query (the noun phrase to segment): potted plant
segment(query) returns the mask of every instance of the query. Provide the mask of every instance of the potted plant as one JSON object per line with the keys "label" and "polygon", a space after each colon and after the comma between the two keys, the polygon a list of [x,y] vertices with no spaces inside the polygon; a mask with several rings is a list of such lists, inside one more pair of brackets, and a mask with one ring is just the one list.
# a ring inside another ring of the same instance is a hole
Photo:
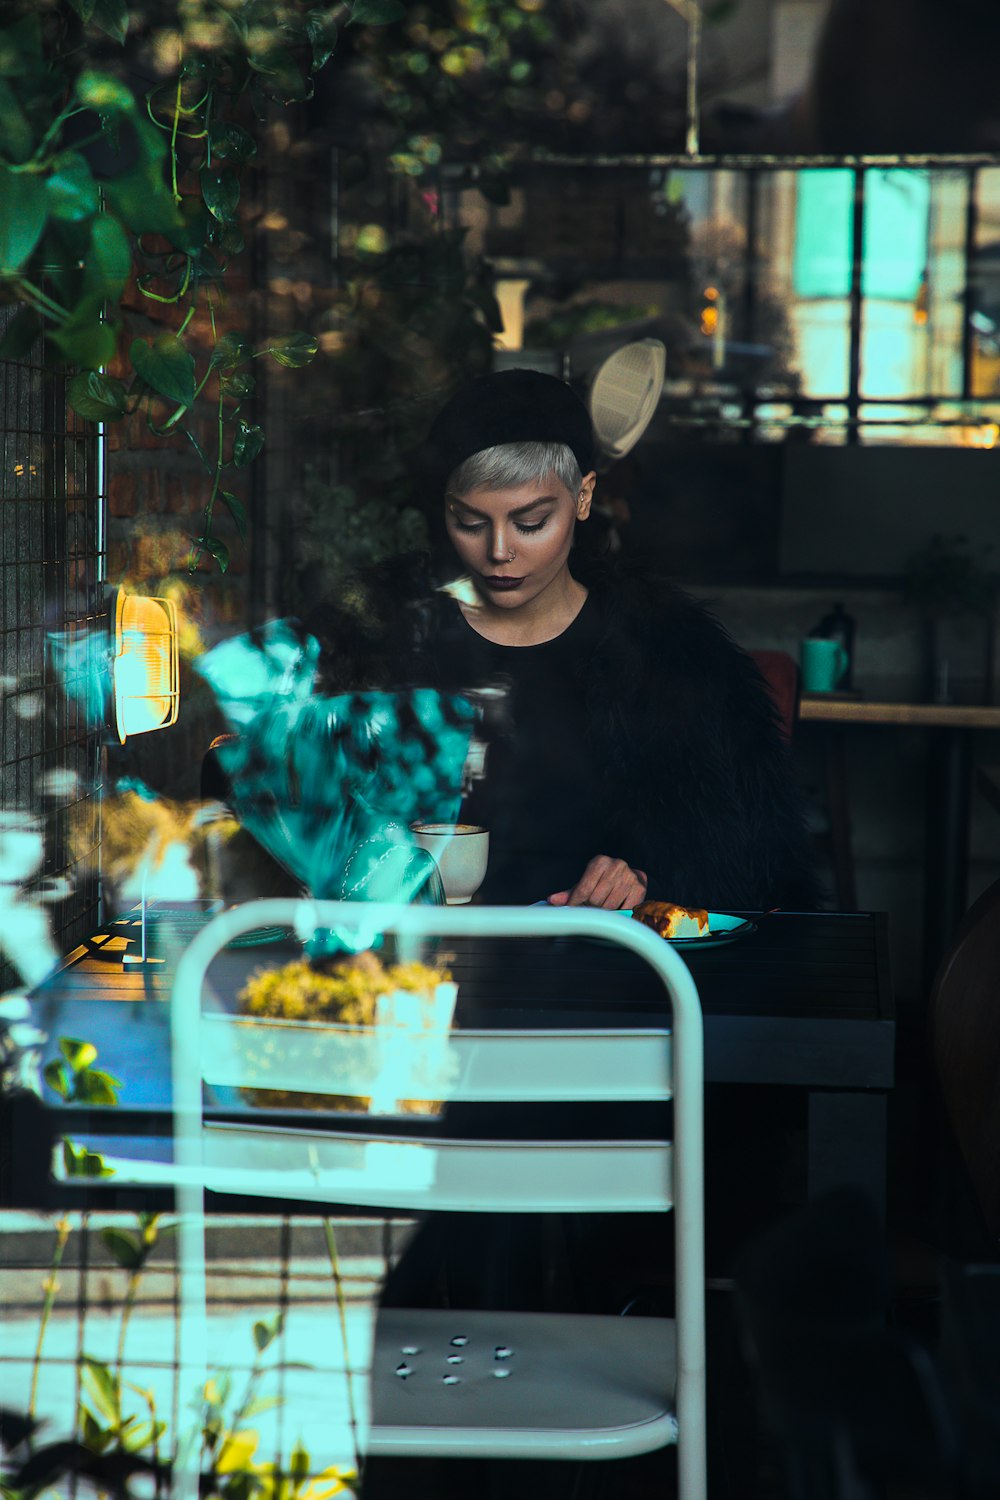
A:
{"label": "potted plant", "polygon": [[431,1096],[446,1085],[449,1069],[447,1042],[458,988],[447,969],[413,961],[384,963],[372,950],[317,958],[301,957],[274,968],[257,968],[236,996],[241,1015],[206,1017],[219,1036],[213,1071],[216,1081],[237,1085],[243,1098],[259,1108],[340,1109],[378,1113],[436,1114],[441,1106]]}

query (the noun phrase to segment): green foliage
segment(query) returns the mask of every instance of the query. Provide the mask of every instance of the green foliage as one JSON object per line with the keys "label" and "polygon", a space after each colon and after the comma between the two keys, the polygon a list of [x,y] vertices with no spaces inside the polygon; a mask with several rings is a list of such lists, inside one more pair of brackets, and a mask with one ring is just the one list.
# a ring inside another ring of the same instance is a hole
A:
{"label": "green foliage", "polygon": [[61,1037],[58,1044],[62,1057],[50,1061],[43,1070],[43,1076],[48,1086],[67,1103],[82,1103],[90,1105],[115,1106],[118,1102],[117,1090],[121,1087],[120,1081],[108,1073],[94,1067],[98,1054],[94,1045],[74,1038]]}
{"label": "green foliage", "polygon": [[[377,31],[365,38],[360,51],[375,86],[375,97],[397,134],[390,161],[399,173],[419,178],[447,154],[475,160],[479,172],[478,187],[493,201],[506,202],[505,171],[524,133],[527,119],[545,116],[544,94],[555,85],[551,76],[540,86],[545,59],[554,55],[559,32],[547,0],[420,0],[407,6],[401,35],[394,30],[390,40]],[[352,8],[352,20],[366,14],[385,0],[358,0]]]}
{"label": "green foliage", "polygon": [[361,249],[342,261],[342,278],[323,321],[323,341],[327,354],[320,397],[323,409],[336,411],[341,466],[334,476],[309,463],[296,505],[294,575],[284,581],[291,606],[301,608],[303,577],[321,579],[325,591],[334,593],[343,579],[371,562],[427,544],[427,522],[415,503],[411,458],[436,408],[457,385],[491,368],[493,331],[500,325],[498,309],[482,264],[467,254],[462,232],[439,232],[430,240],[389,242],[385,235],[368,234]]}
{"label": "green foliage", "polygon": [[[315,356],[319,343],[309,332],[283,334],[253,351],[246,334],[219,329],[231,261],[244,247],[239,221],[242,171],[258,150],[251,128],[276,105],[310,98],[314,76],[336,52],[339,13],[360,27],[379,27],[405,14],[398,0],[355,0],[351,6],[310,7],[297,0],[198,0],[165,10],[166,21],[153,35],[160,80],[146,97],[138,97],[130,80],[148,74],[143,60],[134,58],[127,0],[53,0],[45,6],[17,0],[0,39],[0,298],[23,307],[0,347],[3,358],[23,358],[44,338],[49,357],[76,370],[67,390],[71,407],[86,420],[113,422],[139,412],[152,432],[166,439],[187,435],[205,462],[207,493],[199,534],[192,539],[191,568],[207,555],[225,569],[230,551],[214,531],[218,498],[245,542],[246,511],[221,485],[225,468],[250,464],[264,446],[262,429],[239,416],[254,383],[232,373],[250,357],[267,354],[286,368],[299,369]],[[140,295],[172,329],[151,340],[131,325],[122,297],[133,280]],[[210,458],[190,428],[200,423],[215,433]],[[118,354],[120,377],[104,374]]]}
{"label": "green foliage", "polygon": [[128,394],[123,382],[92,370],[76,374],[68,384],[68,397],[71,405],[82,417],[97,421],[113,421],[125,414]]}
{"label": "green foliage", "polygon": [[[78,1476],[98,1493],[131,1494],[127,1479],[134,1472],[155,1480],[156,1493],[170,1493],[172,1470],[183,1435],[168,1433],[168,1424],[158,1416],[154,1392],[126,1379],[124,1371],[125,1338],[142,1274],[162,1234],[177,1227],[157,1213],[139,1213],[132,1229],[106,1225],[100,1237],[116,1264],[129,1274],[121,1315],[117,1358],[114,1365],[81,1352],[79,1360],[78,1440],[59,1439],[39,1448],[36,1438],[41,1425],[34,1416],[45,1335],[57,1292],[57,1275],[71,1231],[69,1214],[58,1221],[34,1356],[27,1417],[6,1412],[3,1500],[33,1500],[47,1494],[62,1494],[64,1478],[74,1493]],[[284,1331],[282,1312],[252,1324],[253,1362],[241,1398],[234,1400],[232,1377],[224,1371],[210,1376],[196,1400],[204,1494],[224,1500],[321,1500],[357,1495],[360,1457],[351,1471],[332,1466],[317,1473],[301,1439],[294,1444],[286,1466],[256,1461],[260,1435],[248,1423],[281,1404],[280,1396],[260,1396],[259,1386],[268,1369],[264,1358]],[[64,1060],[83,1069],[91,1066],[97,1054],[90,1044],[66,1038],[61,1045]],[[324,1221],[344,1330],[342,1296],[332,1224]]]}
{"label": "green foliage", "polygon": [[287,368],[300,368],[311,362],[318,350],[318,341],[312,336],[302,333],[295,333],[276,343],[269,344],[259,352],[269,354],[281,365]]}
{"label": "green foliage", "polygon": [[84,1146],[77,1146],[67,1138],[62,1139],[64,1170],[68,1178],[104,1179],[114,1175],[113,1169],[108,1167],[100,1153],[92,1152]]}
{"label": "green foliage", "polygon": [[597,301],[590,301],[554,310],[547,318],[536,318],[527,323],[525,329],[525,344],[532,348],[550,347],[563,350],[572,339],[581,335],[611,329],[634,320],[652,317],[659,311],[656,305],[620,304]]}

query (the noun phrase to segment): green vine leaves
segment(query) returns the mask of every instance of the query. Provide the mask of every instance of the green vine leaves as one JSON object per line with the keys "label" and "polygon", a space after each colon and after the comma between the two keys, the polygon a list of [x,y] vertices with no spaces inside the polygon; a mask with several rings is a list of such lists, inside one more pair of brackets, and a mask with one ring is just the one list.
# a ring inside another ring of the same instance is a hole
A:
{"label": "green vine leaves", "polygon": [[[343,25],[381,26],[404,15],[400,0],[344,0],[331,7],[249,0],[236,7],[212,0],[165,8],[171,23],[162,28],[122,0],[58,0],[46,8],[21,0],[16,18],[0,35],[0,300],[19,306],[0,343],[0,358],[25,359],[43,340],[47,359],[69,370],[68,401],[79,417],[106,424],[139,415],[156,438],[189,441],[205,474],[205,501],[188,562],[193,571],[206,556],[224,572],[231,553],[215,526],[221,509],[245,543],[248,515],[225,475],[251,464],[264,448],[264,430],[250,417],[255,389],[251,361],[266,355],[285,368],[301,368],[317,354],[318,341],[307,332],[284,333],[253,348],[248,334],[232,328],[232,263],[245,247],[239,218],[244,172],[258,150],[253,128],[276,106],[310,98],[314,76],[332,58]],[[156,58],[160,81],[148,92],[128,80],[148,75],[147,58]],[[120,66],[106,60],[109,40],[121,48]]]}

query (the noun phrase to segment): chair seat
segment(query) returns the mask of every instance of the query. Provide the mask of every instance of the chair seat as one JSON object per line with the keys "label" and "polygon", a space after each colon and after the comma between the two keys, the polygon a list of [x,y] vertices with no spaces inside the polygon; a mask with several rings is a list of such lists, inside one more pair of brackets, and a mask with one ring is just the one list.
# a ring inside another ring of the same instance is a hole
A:
{"label": "chair seat", "polygon": [[677,1441],[674,1401],[676,1378],[675,1324],[669,1319],[527,1313],[384,1309],[379,1313],[372,1364],[372,1421],[368,1452],[379,1456],[493,1456],[552,1459],[615,1459],[650,1452]]}

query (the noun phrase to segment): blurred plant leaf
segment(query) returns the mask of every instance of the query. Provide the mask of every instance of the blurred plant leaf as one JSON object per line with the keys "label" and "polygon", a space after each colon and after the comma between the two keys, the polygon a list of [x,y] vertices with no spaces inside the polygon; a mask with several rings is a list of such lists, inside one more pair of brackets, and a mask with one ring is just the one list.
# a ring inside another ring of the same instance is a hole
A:
{"label": "blurred plant leaf", "polygon": [[230,332],[221,336],[214,347],[210,361],[210,368],[232,369],[249,359],[251,352],[249,342],[244,335]]}
{"label": "blurred plant leaf", "polygon": [[159,169],[140,163],[105,183],[104,189],[109,208],[136,234],[163,234],[180,246],[185,246],[185,222]]}
{"label": "blurred plant leaf", "polygon": [[254,460],[262,450],[265,439],[262,427],[239,420],[233,446],[233,462],[238,466],[245,466]]}
{"label": "blurred plant leaf", "polygon": [[113,1106],[118,1104],[117,1090],[121,1087],[121,1081],[102,1070],[90,1068],[81,1073],[77,1080],[76,1097],[83,1103],[100,1106]]}
{"label": "blurred plant leaf", "polygon": [[96,217],[93,224],[90,249],[86,262],[85,289],[116,304],[119,300],[132,270],[132,250],[128,238],[117,219],[103,212]]}
{"label": "blurred plant leaf", "polygon": [[216,560],[223,575],[228,570],[230,555],[228,546],[218,538],[208,535],[202,535],[193,539],[193,545],[196,555],[207,553]]}
{"label": "blurred plant leaf", "polygon": [[107,1365],[83,1354],[80,1362],[81,1382],[88,1396],[94,1405],[97,1415],[115,1429],[120,1425],[121,1413],[120,1386]]}
{"label": "blurred plant leaf", "polygon": [[214,121],[209,128],[209,142],[213,155],[241,164],[257,153],[257,144],[248,131],[238,124],[228,121]]}
{"label": "blurred plant leaf", "polygon": [[12,318],[0,340],[0,359],[16,361],[27,356],[43,332],[44,324],[40,316],[33,308],[23,307]]}
{"label": "blurred plant leaf", "polygon": [[350,8],[351,12],[349,24],[363,24],[373,26],[385,25],[400,19],[405,15],[405,7],[397,0],[355,0]]}
{"label": "blurred plant leaf", "polygon": [[100,204],[98,188],[88,163],[78,152],[70,151],[57,158],[53,164],[53,170],[46,180],[45,187],[48,198],[48,209],[55,217],[75,222],[88,219],[97,212]]}
{"label": "blurred plant leaf", "polygon": [[67,397],[70,407],[84,418],[97,421],[109,421],[118,419],[125,415],[127,401],[126,388],[121,380],[101,374],[96,371],[75,375],[68,384]]}
{"label": "blurred plant leaf", "polygon": [[126,0],[95,0],[90,17],[91,23],[120,44],[124,44],[129,24],[129,14]]}
{"label": "blurred plant leaf", "polygon": [[280,341],[268,344],[261,352],[269,354],[281,365],[288,368],[300,368],[310,363],[317,353],[319,345],[315,337],[298,331],[287,336]]}
{"label": "blurred plant leaf", "polygon": [[108,74],[88,69],[81,73],[76,81],[75,94],[78,102],[101,113],[132,113],[136,108],[136,101],[128,87]]}
{"label": "blurred plant leaf", "polygon": [[34,145],[35,135],[29,120],[10,85],[0,76],[0,138],[3,144],[4,155],[18,163],[25,162],[31,156]]}
{"label": "blurred plant leaf", "polygon": [[0,36],[0,75],[22,78],[27,67],[32,70],[40,65],[44,68],[44,60],[42,56],[42,32],[40,16],[36,11],[29,10],[16,21],[7,21]]}
{"label": "blurred plant leaf", "polygon": [[0,276],[14,274],[25,265],[40,240],[47,218],[47,196],[43,181],[36,174],[16,173],[0,162]]}
{"label": "blurred plant leaf", "polygon": [[309,11],[305,18],[305,29],[312,49],[312,72],[319,71],[326,63],[334,51],[338,37],[338,28],[330,13],[318,9]]}
{"label": "blurred plant leaf", "polygon": [[259,1444],[259,1435],[252,1429],[228,1435],[215,1464],[216,1471],[219,1475],[245,1471],[250,1468],[251,1462]]}
{"label": "blurred plant leaf", "polygon": [[283,1404],[283,1398],[279,1396],[265,1396],[253,1400],[242,1410],[244,1419],[248,1420],[275,1409]]}
{"label": "blurred plant leaf", "polygon": [[218,246],[224,253],[228,257],[240,254],[245,247],[245,240],[237,222],[220,222],[212,225],[209,234],[211,243]]}
{"label": "blurred plant leaf", "polygon": [[293,1450],[290,1457],[290,1475],[295,1486],[302,1483],[309,1475],[311,1459],[308,1451],[299,1440]]}
{"label": "blurred plant leaf", "polygon": [[190,442],[196,453],[203,467],[207,473],[213,472],[214,466],[208,458],[203,449],[199,441],[190,429],[184,428],[183,432]]}
{"label": "blurred plant leaf", "polygon": [[62,1140],[64,1169],[68,1177],[107,1178],[114,1175],[114,1170],[107,1166],[100,1153],[92,1152],[82,1145],[78,1147],[66,1137]]}
{"label": "blurred plant leaf", "polygon": [[69,1066],[75,1073],[90,1066],[96,1059],[98,1055],[96,1047],[91,1043],[68,1037],[60,1037],[58,1043],[59,1049]]}
{"label": "blurred plant leaf", "polygon": [[240,199],[240,191],[239,180],[233,172],[228,170],[219,170],[205,167],[200,175],[202,195],[206,206],[211,214],[222,222],[229,222],[234,218]]}
{"label": "blurred plant leaf", "polygon": [[263,1353],[281,1332],[283,1327],[283,1317],[281,1313],[277,1313],[270,1319],[256,1321],[253,1326],[252,1333],[255,1346],[259,1353]]}
{"label": "blurred plant leaf", "polygon": [[220,383],[224,394],[240,401],[252,394],[255,388],[256,382],[254,377],[248,374],[236,374],[229,376],[222,376]]}
{"label": "blurred plant leaf", "polygon": [[221,496],[234,522],[241,540],[245,546],[247,538],[247,519],[245,506],[239,498],[229,492],[221,491]]}
{"label": "blurred plant leaf", "polygon": [[144,381],[155,391],[182,406],[190,406],[195,398],[195,366],[193,357],[177,336],[171,333],[165,333],[158,336],[151,345],[140,339],[133,341],[129,353],[134,368]]}
{"label": "blurred plant leaf", "polygon": [[48,335],[51,341],[58,347],[68,363],[94,372],[114,357],[117,345],[116,328],[101,321],[99,299],[91,298],[79,305],[72,318]]}
{"label": "blurred plant leaf", "polygon": [[142,1266],[145,1257],[142,1249],[128,1233],[115,1227],[106,1227],[101,1230],[101,1239],[117,1264],[124,1269],[135,1270]]}
{"label": "blurred plant leaf", "polygon": [[98,1454],[105,1450],[115,1439],[115,1432],[111,1429],[102,1427],[91,1412],[81,1402],[80,1413],[83,1440],[87,1448]]}
{"label": "blurred plant leaf", "polygon": [[148,1421],[139,1424],[128,1431],[122,1431],[120,1440],[122,1446],[126,1452],[135,1453],[140,1451],[154,1442],[158,1442],[166,1431],[167,1425],[164,1421]]}
{"label": "blurred plant leaf", "polygon": [[70,1082],[69,1075],[63,1062],[58,1059],[52,1059],[45,1066],[43,1070],[43,1078],[52,1090],[64,1099],[68,1096],[70,1089]]}

